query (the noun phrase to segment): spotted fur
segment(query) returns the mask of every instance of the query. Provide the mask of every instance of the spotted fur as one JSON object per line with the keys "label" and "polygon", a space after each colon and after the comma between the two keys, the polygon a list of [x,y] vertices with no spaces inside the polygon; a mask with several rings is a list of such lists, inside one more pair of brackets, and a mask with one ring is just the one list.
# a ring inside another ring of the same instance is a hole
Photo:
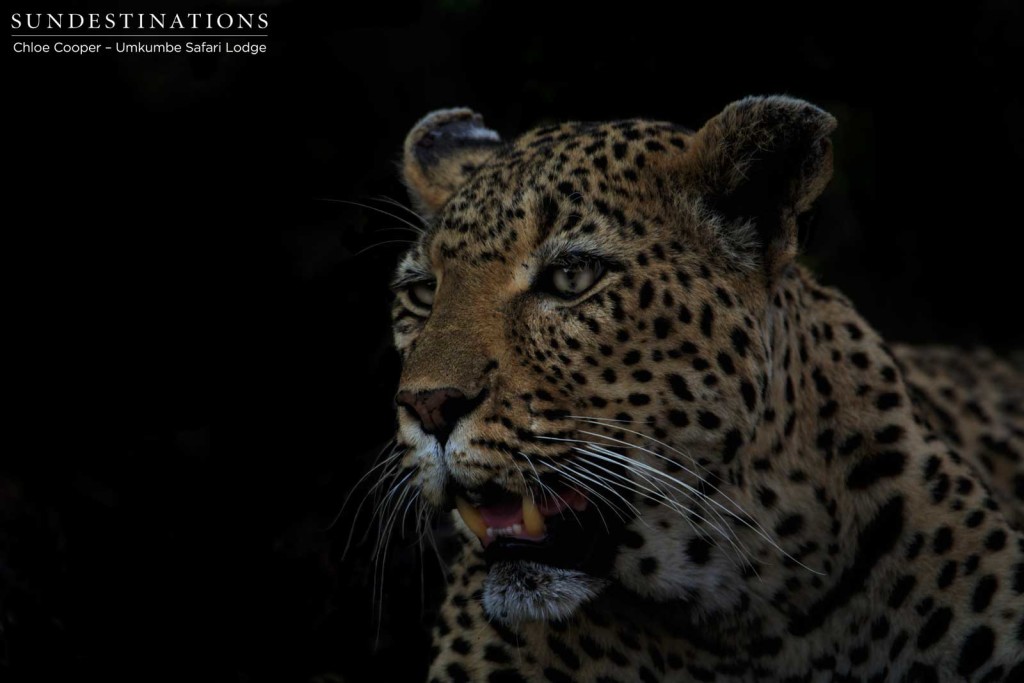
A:
{"label": "spotted fur", "polygon": [[[821,286],[795,261],[797,220],[821,192],[831,175],[831,115],[798,99],[767,97],[735,102],[697,132],[661,122],[568,123],[540,128],[505,143],[469,110],[436,111],[416,125],[405,143],[404,178],[430,226],[397,269],[394,337],[403,359],[402,389],[413,393],[451,387],[480,401],[442,443],[400,410],[399,451],[383,470],[395,479],[395,498],[441,507],[452,481],[468,488],[490,482],[522,494],[535,475],[570,474],[623,521],[609,539],[616,549],[612,567],[601,577],[531,565],[486,566],[477,540],[462,527],[464,542],[435,631],[430,681],[645,681],[1024,680],[1024,538],[1019,525],[1024,504],[1024,376],[989,353],[887,345],[840,292]],[[568,302],[537,290],[542,273],[575,254],[599,259],[607,266],[597,285]],[[435,282],[432,307],[416,299],[413,286]]]}

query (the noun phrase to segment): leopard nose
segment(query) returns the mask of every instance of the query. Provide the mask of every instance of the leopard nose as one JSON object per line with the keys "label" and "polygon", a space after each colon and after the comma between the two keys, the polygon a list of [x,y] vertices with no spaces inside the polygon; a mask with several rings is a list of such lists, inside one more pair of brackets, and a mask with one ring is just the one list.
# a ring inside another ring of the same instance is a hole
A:
{"label": "leopard nose", "polygon": [[406,409],[420,424],[425,432],[434,436],[443,448],[459,420],[469,414],[483,401],[486,391],[482,391],[473,398],[469,398],[460,390],[453,388],[446,388],[419,392],[401,391],[396,395],[396,403]]}

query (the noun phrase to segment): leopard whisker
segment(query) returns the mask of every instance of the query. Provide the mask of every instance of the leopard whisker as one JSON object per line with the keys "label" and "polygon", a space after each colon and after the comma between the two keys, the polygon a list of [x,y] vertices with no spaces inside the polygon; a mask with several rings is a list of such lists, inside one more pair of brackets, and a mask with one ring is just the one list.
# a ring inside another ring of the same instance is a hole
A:
{"label": "leopard whisker", "polygon": [[424,226],[428,226],[430,222],[423,217],[423,216],[399,201],[382,194],[372,198],[377,201],[391,205],[406,212],[414,217]]}
{"label": "leopard whisker", "polygon": [[[584,499],[592,503],[590,496],[600,500],[605,503],[610,507],[611,503],[605,499],[594,489],[562,469],[549,464],[549,467],[574,485],[581,489]],[[580,523],[580,516],[554,489],[549,486],[542,484],[553,499],[559,500],[572,515],[572,517]],[[606,530],[608,527],[608,522],[601,513],[601,520]]]}
{"label": "leopard whisker", "polygon": [[409,472],[399,481],[394,484],[388,494],[384,496],[374,513],[375,518],[380,512],[379,534],[372,555],[375,565],[375,574],[379,573],[382,584],[383,580],[387,555],[398,511],[412,488],[402,486],[414,473],[415,469],[410,468]]}
{"label": "leopard whisker", "polygon": [[[692,514],[705,521],[703,517],[680,504],[663,490],[652,480],[640,471],[629,467],[625,469],[655,488],[638,483],[626,476],[606,468],[595,462],[588,462],[593,466],[599,468],[603,471],[647,492],[646,498],[660,504],[664,504],[684,516]],[[572,447],[575,451],[593,458],[599,459],[614,465],[624,465],[616,461],[584,448]],[[679,492],[698,505],[702,504],[700,499],[683,490]],[[715,529],[724,535],[728,532],[724,529],[713,525]],[[635,489],[630,489],[638,493]]]}
{"label": "leopard whisker", "polygon": [[[626,441],[602,434],[583,430],[577,430],[579,433],[607,440],[625,447],[642,451],[656,458],[670,463],[696,478],[702,483],[710,488],[734,505],[741,514],[749,518],[750,516],[741,505],[716,486],[702,477],[697,473],[675,460],[650,449],[630,443]],[[731,510],[709,496],[708,500],[729,514],[735,516],[737,520],[750,525],[748,521],[740,518],[736,512]],[[686,455],[672,447],[638,432],[632,432],[642,437],[648,438],[680,455],[693,461],[692,456]],[[684,486],[690,486],[667,474],[656,469],[650,468],[655,472]],[[765,528],[755,521],[756,527],[766,534],[770,533]]]}
{"label": "leopard whisker", "polygon": [[408,220],[398,215],[375,206],[355,201],[322,197],[317,200],[332,203],[338,203],[361,207],[390,217],[403,223],[416,232],[421,235],[425,233],[424,229],[414,224]]}
{"label": "leopard whisker", "polygon": [[[652,473],[659,476],[668,477],[664,473],[641,462],[620,455],[608,450],[604,444],[600,444],[584,439],[574,439],[558,437],[541,436],[537,438],[572,443],[580,443],[589,445],[600,449],[604,452],[621,459],[620,464],[645,468]],[[691,485],[669,477],[674,483],[700,496],[705,496],[701,492]],[[609,438],[599,434],[577,430],[580,433],[595,436],[602,438]],[[636,447],[626,442],[620,442],[625,446],[647,451],[641,447]],[[687,471],[703,481],[697,474],[687,469]]]}
{"label": "leopard whisker", "polygon": [[[652,493],[646,494],[631,488],[629,489],[650,500],[669,509],[679,515],[690,527],[694,532],[698,532],[690,517],[695,517],[706,524],[730,544],[737,554],[743,564],[749,563],[750,551],[742,542],[725,522],[724,518],[714,510],[709,508],[703,500],[701,494],[693,495],[685,491],[679,491],[702,510],[716,517],[722,526],[716,524],[696,511],[682,505],[643,474],[627,467],[627,469],[655,486],[656,490],[643,487]],[[606,469],[591,461],[589,464],[604,470],[617,477],[625,480],[635,486],[640,486],[623,475]],[[621,466],[622,464],[603,457],[586,449],[574,448],[579,452],[592,457],[597,457]]]}
{"label": "leopard whisker", "polygon": [[443,576],[447,578],[451,576],[450,571],[442,556],[434,534],[434,530],[430,520],[432,513],[428,506],[421,504],[421,510],[423,511],[424,531],[427,541],[431,548],[439,564]]}
{"label": "leopard whisker", "polygon": [[[580,492],[589,503],[593,503],[592,497],[602,502],[612,510],[620,520],[624,520],[621,510],[596,489],[579,480],[580,473],[576,472],[573,468],[565,467],[561,473],[561,475],[571,482]],[[606,531],[610,533],[610,526],[602,511],[601,506],[595,505],[596,510]],[[579,517],[575,511],[571,506],[567,506],[575,518],[579,521]],[[565,503],[564,499],[556,493],[556,496]],[[564,471],[568,468],[572,473]]]}
{"label": "leopard whisker", "polygon": [[[374,552],[375,556],[382,552],[386,552],[387,544],[394,529],[402,505],[413,489],[405,486],[395,498],[387,497],[381,516],[382,521],[381,526],[381,533],[378,539]],[[406,477],[411,476],[412,471]]]}
{"label": "leopard whisker", "polygon": [[413,245],[418,243],[413,240],[403,240],[395,239],[393,240],[386,240],[372,244],[360,250],[354,254],[354,258],[360,256],[374,248],[390,244],[404,244]]}
{"label": "leopard whisker", "polygon": [[[651,473],[669,480],[668,484],[691,500],[703,510],[717,518],[726,529],[730,529],[722,515],[706,503],[716,503],[697,489],[690,485],[668,476],[644,463],[631,459],[609,450],[598,444],[584,440],[561,439],[557,437],[541,437],[556,440],[560,440],[587,444],[615,459],[615,463],[633,471],[635,475],[643,478],[651,483],[648,477],[635,468],[642,468]],[[749,551],[734,533],[724,532],[716,526],[714,528],[727,539],[741,557],[749,556]],[[686,517],[679,509],[672,508],[677,512]],[[726,509],[733,517],[737,515]]]}
{"label": "leopard whisker", "polygon": [[[385,466],[394,458],[399,445],[394,443],[396,438],[392,437],[384,446],[373,461],[374,463],[356,482],[350,489],[343,502],[340,508],[325,529],[331,530],[343,514],[345,509],[353,495],[360,485],[372,474],[380,468]],[[381,461],[381,456],[390,445],[392,449],[391,453]]]}
{"label": "leopard whisker", "polygon": [[[554,489],[544,483],[540,475],[529,456],[523,452],[518,452],[527,462],[531,467],[536,482],[543,492],[550,496],[553,500],[556,499],[561,501],[566,508],[570,510],[578,522],[580,521],[575,511]],[[607,521],[599,508],[597,508],[603,524],[608,528]]]}
{"label": "leopard whisker", "polygon": [[[583,464],[577,461],[572,468],[573,472],[592,481],[599,482],[600,487],[613,491],[621,498],[625,499],[617,489],[624,489],[639,496],[653,501],[655,499],[649,495],[647,495],[636,489],[622,484],[614,485],[606,480],[604,476],[583,466]],[[628,505],[634,512],[633,518],[649,529],[653,529],[644,517],[642,512],[632,504]],[[625,520],[620,514],[620,519]]]}
{"label": "leopard whisker", "polygon": [[[736,542],[731,536],[727,526],[721,527],[696,511],[681,505],[670,496],[659,489],[657,490],[645,487],[618,473],[610,471],[596,463],[590,461],[589,465],[599,468],[618,478],[630,483],[622,486],[653,502],[666,507],[676,513],[690,525],[693,530],[697,531],[690,519],[692,515],[709,526],[736,548],[737,552],[743,553],[742,549],[736,546]],[[592,457],[600,457],[586,449],[574,448],[579,452]],[[687,497],[702,509],[706,509],[699,499],[689,496]],[[640,487],[643,491],[638,490],[632,487]]]}
{"label": "leopard whisker", "polygon": [[[364,494],[354,513],[353,522],[348,534],[342,553],[343,560],[351,547],[357,525],[356,523],[363,508],[372,495],[376,505],[380,498],[380,493],[387,482],[401,471],[401,457],[397,453],[381,464],[386,465],[380,479]],[[359,543],[365,542],[370,532],[370,525],[368,525]],[[375,516],[371,512],[371,519]]]}
{"label": "leopard whisker", "polygon": [[[605,504],[609,509],[613,511],[620,520],[626,520],[620,508],[599,491],[580,479],[574,472],[570,472],[565,470],[566,462],[559,466],[549,463],[548,466],[575,486],[580,489],[585,498],[592,503],[591,497]],[[571,506],[567,505],[561,496],[555,493],[556,497],[563,502],[576,518],[579,522],[578,516]],[[611,492],[619,496],[628,505],[630,503],[617,492],[605,486]],[[607,529],[609,529],[607,522],[602,513],[602,521]],[[596,508],[600,511],[600,507]]]}
{"label": "leopard whisker", "polygon": [[[631,429],[616,424],[616,429],[633,434],[670,450],[678,455],[687,459],[695,466],[712,476],[716,476],[708,468],[697,461],[692,455],[682,452],[668,444],[637,430]],[[640,420],[618,420],[607,418],[597,418],[582,416],[568,416],[572,419],[591,423],[601,426],[609,426],[602,422],[646,424]],[[674,460],[658,454],[661,457],[677,465],[682,466],[681,464]],[[609,438],[605,435],[602,435],[603,438]],[[706,482],[710,486],[710,482]]]}
{"label": "leopard whisker", "polygon": [[[633,449],[637,449],[671,464],[696,477],[699,481],[713,490],[735,506],[744,516],[751,517],[741,505],[712,483],[676,460],[654,451],[607,435],[592,432],[577,430],[585,434],[617,443]],[[696,466],[708,472],[707,468],[701,465],[690,455],[683,452],[672,446],[641,432],[624,428],[619,429],[631,433],[653,442],[677,454],[690,460]],[[592,418],[578,417],[581,421],[588,421],[601,424]],[[768,531],[755,521],[758,527],[767,535]],[[716,505],[721,506],[719,502],[713,501]]]}
{"label": "leopard whisker", "polygon": [[[600,452],[613,459],[620,465],[638,467],[654,476],[659,477],[675,490],[685,495],[692,500],[696,497],[697,501],[704,501],[706,505],[715,505],[734,518],[742,522],[742,518],[736,513],[721,505],[692,485],[671,476],[644,463],[625,456],[596,443],[580,440],[581,443],[586,443]],[[725,520],[717,510],[706,508],[713,514],[725,525]]]}
{"label": "leopard whisker", "polygon": [[401,536],[404,540],[405,536],[406,522],[411,508],[418,500],[422,491],[418,489],[412,489],[411,486],[409,490],[413,490],[414,492],[412,496],[410,496],[408,501],[405,506],[401,516],[401,523],[399,524]]}
{"label": "leopard whisker", "polygon": [[[623,475],[609,470],[594,463],[588,463],[624,481],[628,484],[617,484],[618,488],[623,488],[657,504],[668,508],[680,516],[690,527],[695,533],[699,532],[689,517],[694,516],[707,524],[729,542],[739,557],[739,564],[750,564],[749,553],[744,545],[730,536],[728,526],[721,528],[698,513],[682,506],[676,501],[666,494],[658,487],[657,492],[650,489],[640,490],[634,487],[640,486]],[[586,476],[583,472],[590,473],[593,477],[586,477],[591,480],[603,480],[604,476],[585,467],[583,463],[577,460],[573,469],[579,476]],[[643,514],[636,510],[636,519],[650,529],[651,527],[644,518]],[[601,485],[607,488],[611,488],[610,484],[605,481],[601,481]],[[729,554],[726,555],[734,565],[739,565]],[[701,505],[700,499],[691,498],[697,505]],[[575,449],[582,453],[592,455],[584,449]],[[720,521],[725,521],[719,516]]]}
{"label": "leopard whisker", "polygon": [[390,232],[394,231],[401,232],[410,233],[418,235],[423,234],[418,231],[411,228],[403,227],[386,227],[382,228],[377,228],[374,232]]}
{"label": "leopard whisker", "polygon": [[[394,485],[382,502],[386,506],[390,505],[390,509],[381,528],[381,532],[372,556],[375,564],[373,601],[378,603],[377,617],[378,629],[378,638],[383,615],[384,585],[388,551],[391,545],[391,539],[398,516],[398,512],[406,498],[414,490],[410,487],[399,488],[416,470],[412,467],[403,479]],[[400,489],[401,493],[395,498],[395,491]]]}
{"label": "leopard whisker", "polygon": [[[607,449],[602,449],[603,452],[624,462],[635,463],[654,475],[687,489],[695,491],[709,502],[731,516],[738,522],[748,528],[793,562],[815,574],[824,575],[824,573],[807,566],[789,553],[758,523],[737,503],[726,496],[739,509],[741,514],[731,510],[714,499],[701,493],[690,485],[676,478],[646,464],[626,457]],[[603,435],[586,432],[580,432],[600,437]],[[635,447],[648,453],[647,449]],[[628,446],[631,446],[627,442],[620,442]],[[596,444],[591,444],[597,448]]]}
{"label": "leopard whisker", "polygon": [[[606,481],[592,474],[584,478],[620,499],[632,513],[634,517],[641,517],[640,511],[613,486]],[[574,483],[585,487],[590,491],[611,509],[621,521],[625,521],[626,519],[621,508],[610,500],[604,495],[576,479]],[[574,469],[569,462],[563,462],[557,467],[551,464],[560,474],[565,474],[566,467],[573,473],[579,476],[586,476]]]}
{"label": "leopard whisker", "polygon": [[399,480],[394,483],[388,493],[384,495],[382,499],[377,505],[374,510],[374,516],[378,515],[381,511],[387,507],[396,494],[400,495],[404,495],[408,488],[402,488],[404,484],[408,481],[417,470],[413,467],[409,467],[405,475]]}
{"label": "leopard whisker", "polygon": [[[578,443],[585,443],[606,455],[605,459],[608,463],[625,467],[658,488],[659,492],[665,495],[660,486],[650,479],[650,476],[638,471],[636,467],[642,467],[658,475],[664,474],[642,463],[605,448],[602,444],[598,444],[584,440],[579,440]],[[709,505],[710,501],[708,496],[695,487],[677,480],[673,480],[667,484],[673,489],[684,495],[690,500],[699,505],[710,514],[714,515],[724,527],[729,528],[724,518],[719,512]]]}

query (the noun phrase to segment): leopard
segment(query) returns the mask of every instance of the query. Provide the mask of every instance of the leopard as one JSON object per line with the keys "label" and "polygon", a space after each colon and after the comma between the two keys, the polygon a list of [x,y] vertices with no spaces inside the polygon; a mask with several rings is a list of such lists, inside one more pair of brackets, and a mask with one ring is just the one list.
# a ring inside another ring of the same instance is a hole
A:
{"label": "leopard", "polygon": [[400,174],[425,227],[401,257],[393,278],[392,328],[401,368],[396,396],[396,449],[377,467],[393,501],[452,524],[458,549],[447,563],[445,596],[433,627],[429,682],[820,681],[1024,681],[1024,367],[989,350],[887,343],[839,290],[823,285],[799,257],[799,234],[832,176],[835,118],[820,107],[790,96],[772,94],[734,101],[696,130],[650,119],[550,124],[506,140],[470,108],[438,109],[415,123],[401,148]]}

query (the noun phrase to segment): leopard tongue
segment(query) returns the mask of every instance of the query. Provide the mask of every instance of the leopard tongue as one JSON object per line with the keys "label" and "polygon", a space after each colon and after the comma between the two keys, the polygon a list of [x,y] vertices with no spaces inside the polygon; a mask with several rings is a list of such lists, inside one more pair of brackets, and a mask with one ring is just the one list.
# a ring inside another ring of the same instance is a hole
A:
{"label": "leopard tongue", "polygon": [[[485,519],[484,514],[477,508],[461,497],[456,497],[456,507],[466,526],[485,543],[490,540],[487,533],[489,525]],[[518,516],[522,519],[523,532],[530,537],[542,537],[546,530],[544,517],[535,502],[530,497],[522,497],[521,502],[521,511]]]}

